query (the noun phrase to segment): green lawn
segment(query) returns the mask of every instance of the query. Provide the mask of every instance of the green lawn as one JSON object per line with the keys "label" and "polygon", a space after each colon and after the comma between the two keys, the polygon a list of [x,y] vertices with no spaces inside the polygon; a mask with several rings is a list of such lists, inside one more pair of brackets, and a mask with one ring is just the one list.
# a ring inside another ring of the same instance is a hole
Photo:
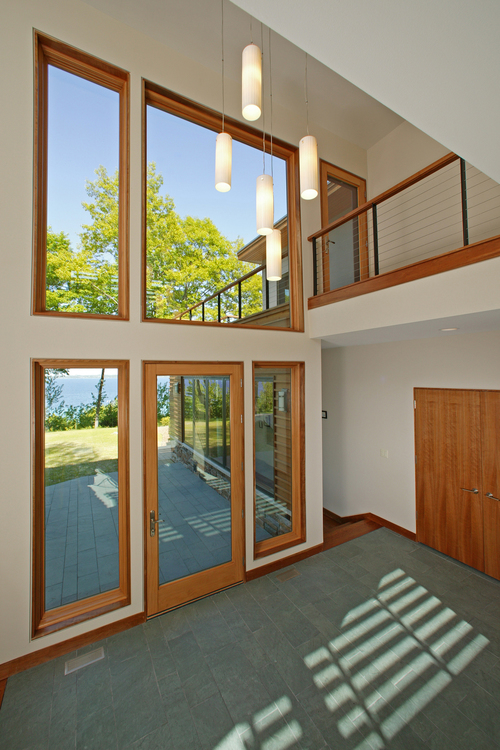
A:
{"label": "green lawn", "polygon": [[79,477],[95,475],[97,469],[106,473],[117,471],[118,465],[118,433],[116,427],[79,430],[70,430],[58,432],[45,432],[45,484],[48,486]]}

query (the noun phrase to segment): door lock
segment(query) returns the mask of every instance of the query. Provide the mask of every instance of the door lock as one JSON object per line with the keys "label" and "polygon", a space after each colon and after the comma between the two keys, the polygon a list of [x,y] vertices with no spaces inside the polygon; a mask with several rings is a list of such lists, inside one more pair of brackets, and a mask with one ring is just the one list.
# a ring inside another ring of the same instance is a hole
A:
{"label": "door lock", "polygon": [[159,518],[160,519],[155,519],[155,510],[151,510],[150,513],[150,536],[153,537],[155,536],[156,528],[156,524],[163,523],[163,520]]}

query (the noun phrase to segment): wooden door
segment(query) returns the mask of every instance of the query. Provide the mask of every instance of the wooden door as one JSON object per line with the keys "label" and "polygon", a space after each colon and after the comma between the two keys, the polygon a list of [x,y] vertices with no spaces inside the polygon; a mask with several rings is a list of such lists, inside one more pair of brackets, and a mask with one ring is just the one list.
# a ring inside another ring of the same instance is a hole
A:
{"label": "wooden door", "polygon": [[498,441],[500,434],[500,393],[496,391],[483,391],[481,396],[482,446],[483,482],[484,534],[484,572],[493,577],[500,579],[500,449]]}
{"label": "wooden door", "polygon": [[[239,363],[172,363],[144,363],[145,511],[146,571],[146,614],[150,616],[206,595],[244,580],[244,544],[243,397],[243,365]],[[162,409],[169,412],[168,417],[162,415]]]}
{"label": "wooden door", "polygon": [[481,396],[479,391],[443,389],[415,389],[416,496],[417,502],[417,540],[479,570],[484,570],[483,529],[483,489],[481,455]]}

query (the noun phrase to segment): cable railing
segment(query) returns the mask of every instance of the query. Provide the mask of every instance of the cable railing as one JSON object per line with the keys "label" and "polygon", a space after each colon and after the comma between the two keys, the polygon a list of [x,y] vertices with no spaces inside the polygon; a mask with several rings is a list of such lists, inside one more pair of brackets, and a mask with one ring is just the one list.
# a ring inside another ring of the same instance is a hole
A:
{"label": "cable railing", "polygon": [[[218,291],[174,316],[174,319],[182,320],[186,315],[191,320],[226,322],[228,323],[240,320],[253,312],[260,312],[264,306],[259,304],[259,309],[252,310],[256,305],[256,300],[245,300],[242,285],[247,280],[264,271],[266,265],[261,265],[227,285]],[[266,279],[266,293],[265,310],[269,308],[269,283]]]}
{"label": "cable railing", "polygon": [[[314,296],[349,286],[351,296],[371,290],[364,285],[364,291],[354,289],[357,283],[428,260],[500,235],[500,186],[456,155],[450,153],[409,178],[362,205],[310,236],[313,248],[314,280]],[[425,276],[429,270],[420,269]]]}

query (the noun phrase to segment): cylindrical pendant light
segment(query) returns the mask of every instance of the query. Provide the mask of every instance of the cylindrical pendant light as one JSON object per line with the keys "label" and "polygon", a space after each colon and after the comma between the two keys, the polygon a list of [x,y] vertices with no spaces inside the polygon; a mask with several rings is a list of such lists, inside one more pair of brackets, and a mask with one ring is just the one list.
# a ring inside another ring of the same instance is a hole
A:
{"label": "cylindrical pendant light", "polygon": [[318,159],[317,142],[315,136],[307,135],[300,140],[299,145],[299,159],[300,185],[301,197],[305,200],[315,199],[318,194]]}
{"label": "cylindrical pendant light", "polygon": [[232,139],[231,135],[225,132],[217,134],[216,143],[215,178],[215,186],[218,191],[223,192],[228,192],[231,188],[232,156]]}
{"label": "cylindrical pendant light", "polygon": [[244,118],[249,121],[256,121],[261,115],[261,100],[262,70],[261,49],[256,45],[252,43],[245,47],[242,54],[242,113]]}
{"label": "cylindrical pendant light", "polygon": [[224,131],[225,123],[225,116],[224,61],[224,0],[221,0],[221,37],[222,57],[221,61],[222,83],[222,132],[217,135],[216,142],[215,169],[215,188],[220,192],[228,192],[231,188],[232,156],[232,136]]}
{"label": "cylindrical pendant light", "polygon": [[281,253],[282,249],[281,240],[281,231],[278,229],[273,229],[272,233],[268,234],[266,237],[266,277],[268,281],[279,281],[282,277],[282,257]]}
{"label": "cylindrical pendant light", "polygon": [[273,182],[271,175],[263,174],[257,178],[256,191],[256,209],[257,231],[259,235],[269,235],[273,231],[274,215]]}

